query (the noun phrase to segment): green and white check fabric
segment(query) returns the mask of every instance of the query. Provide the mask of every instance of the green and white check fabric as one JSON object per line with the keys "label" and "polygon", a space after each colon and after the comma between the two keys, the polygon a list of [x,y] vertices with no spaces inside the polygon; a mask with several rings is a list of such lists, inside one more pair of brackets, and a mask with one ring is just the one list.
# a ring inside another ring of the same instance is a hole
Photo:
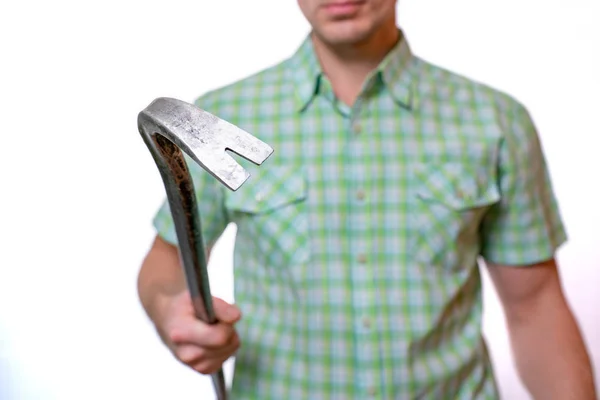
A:
{"label": "green and white check fabric", "polygon": [[[260,168],[243,161],[253,176],[236,192],[230,192],[197,165],[191,164],[206,243],[214,242],[231,221],[238,227],[234,258],[235,298],[244,315],[238,326],[242,344],[236,358],[232,400],[255,399],[494,399],[499,397],[482,332],[481,282],[476,260],[480,256],[499,264],[524,265],[551,258],[559,245],[566,239],[535,127],[523,106],[507,95],[433,65],[412,54],[405,39],[398,44],[366,82],[357,103],[351,108],[338,101],[314,54],[309,37],[290,59],[248,78],[203,95],[196,105],[242,128],[273,146],[275,152]],[[167,203],[153,220],[160,235],[168,241],[177,243]]]}

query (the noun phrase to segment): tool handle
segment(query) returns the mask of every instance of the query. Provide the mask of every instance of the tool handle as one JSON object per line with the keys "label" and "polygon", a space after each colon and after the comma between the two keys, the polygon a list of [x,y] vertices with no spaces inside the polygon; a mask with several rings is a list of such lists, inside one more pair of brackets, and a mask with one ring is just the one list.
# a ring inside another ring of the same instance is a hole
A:
{"label": "tool handle", "polygon": [[201,222],[192,180],[183,154],[179,148],[167,138],[159,134],[155,134],[151,137],[161,161],[159,167],[165,187],[178,241],[178,248],[192,302],[197,318],[207,323],[212,324],[217,322],[212,303],[207,266],[206,254],[202,236]]}
{"label": "tool handle", "polygon": [[[148,124],[140,123],[139,127],[141,134],[159,169],[165,188],[170,209],[172,215],[178,242],[179,253],[196,317],[207,323],[212,324],[217,322],[213,307],[207,270],[207,260],[201,230],[201,223],[193,183],[183,154],[180,148],[168,138],[174,133],[167,131],[156,132],[161,128],[148,130]],[[227,392],[222,368],[211,376],[218,400],[227,400]]]}

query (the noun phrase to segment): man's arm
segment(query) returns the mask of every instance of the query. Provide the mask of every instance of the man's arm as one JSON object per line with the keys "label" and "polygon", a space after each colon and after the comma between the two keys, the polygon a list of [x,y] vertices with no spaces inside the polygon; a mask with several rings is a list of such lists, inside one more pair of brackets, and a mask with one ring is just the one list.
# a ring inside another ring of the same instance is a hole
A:
{"label": "man's arm", "polygon": [[[171,298],[187,290],[184,273],[180,261],[178,250],[176,246],[166,241],[157,234],[148,253],[144,259],[138,275],[137,286],[140,301],[144,309],[150,318],[154,321],[164,304],[169,302]],[[212,249],[208,247],[206,256],[207,264],[210,258],[210,253]]]}
{"label": "man's arm", "polygon": [[529,266],[506,266],[488,263],[488,269],[503,306],[507,322],[512,347],[519,375],[527,388],[535,399],[586,400],[597,400],[592,366],[576,321],[563,294],[555,259]]}
{"label": "man's arm", "polygon": [[183,270],[180,264],[179,256],[177,247],[167,242],[157,235],[149,251],[142,264],[138,277],[137,285],[138,289],[138,294],[142,305],[149,317],[154,320],[163,302],[177,294],[183,292],[186,288]]}

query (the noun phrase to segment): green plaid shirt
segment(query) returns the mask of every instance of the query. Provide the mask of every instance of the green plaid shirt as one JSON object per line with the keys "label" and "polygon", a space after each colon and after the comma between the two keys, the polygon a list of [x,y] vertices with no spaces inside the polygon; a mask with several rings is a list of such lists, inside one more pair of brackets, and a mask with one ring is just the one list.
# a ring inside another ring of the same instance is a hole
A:
{"label": "green plaid shirt", "polygon": [[[198,197],[206,244],[214,243],[230,221],[237,225],[234,265],[234,295],[244,315],[237,328],[243,342],[236,359],[231,399],[308,399],[496,399],[498,393],[482,332],[482,298],[478,256],[499,264],[524,265],[551,258],[559,245],[566,239],[536,130],[525,108],[508,95],[428,63],[412,54],[406,40],[402,40],[368,78],[356,103],[351,108],[337,100],[307,38],[294,55],[283,62],[240,81],[208,93],[196,101],[198,106],[244,129],[271,145],[276,151],[260,168],[243,161],[253,176],[236,192],[229,191],[196,164],[190,164]],[[158,233],[169,242],[177,243],[167,203],[153,220]]]}

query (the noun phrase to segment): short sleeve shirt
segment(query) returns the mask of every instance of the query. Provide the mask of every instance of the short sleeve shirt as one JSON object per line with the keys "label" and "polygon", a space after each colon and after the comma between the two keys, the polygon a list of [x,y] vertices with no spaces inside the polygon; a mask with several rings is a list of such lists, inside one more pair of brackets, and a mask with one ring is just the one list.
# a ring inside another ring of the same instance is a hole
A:
{"label": "short sleeve shirt", "polygon": [[[482,331],[481,279],[477,261],[480,257],[504,265],[526,265],[550,259],[566,238],[537,131],[525,107],[509,95],[432,64],[413,54],[404,36],[370,76],[352,108],[337,100],[327,76],[321,71],[309,36],[289,59],[249,77],[203,95],[195,104],[243,129],[274,147],[274,154],[260,167],[238,158],[252,176],[236,193],[228,190],[198,166],[190,164],[199,205],[205,243],[213,243],[230,222],[237,226],[234,260],[234,296],[244,316],[237,326],[243,344],[236,355],[232,400],[257,399],[497,399],[498,392]],[[153,220],[159,234],[168,241],[177,243],[167,202]]]}

